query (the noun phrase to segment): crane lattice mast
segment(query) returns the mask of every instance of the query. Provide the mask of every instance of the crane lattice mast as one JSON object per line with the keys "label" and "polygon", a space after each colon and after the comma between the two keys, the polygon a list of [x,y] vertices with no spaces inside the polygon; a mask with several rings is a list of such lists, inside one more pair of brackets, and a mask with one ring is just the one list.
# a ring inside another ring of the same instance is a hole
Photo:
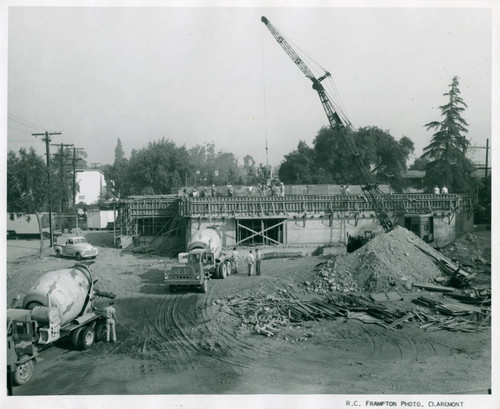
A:
{"label": "crane lattice mast", "polygon": [[312,80],[312,88],[317,92],[327,117],[332,130],[340,128],[346,128],[346,132],[340,132],[343,138],[343,142],[347,145],[356,162],[365,184],[362,189],[369,200],[381,224],[385,231],[389,231],[393,229],[393,224],[384,208],[380,199],[386,196],[378,187],[374,181],[372,176],[367,167],[363,162],[361,155],[349,133],[352,129],[352,126],[348,119],[340,115],[334,107],[324,87],[321,82],[332,75],[326,71],[324,75],[319,78],[316,77],[305,63],[290,45],[269,21],[264,15],[261,20],[266,26],[279,44],[308,79]]}

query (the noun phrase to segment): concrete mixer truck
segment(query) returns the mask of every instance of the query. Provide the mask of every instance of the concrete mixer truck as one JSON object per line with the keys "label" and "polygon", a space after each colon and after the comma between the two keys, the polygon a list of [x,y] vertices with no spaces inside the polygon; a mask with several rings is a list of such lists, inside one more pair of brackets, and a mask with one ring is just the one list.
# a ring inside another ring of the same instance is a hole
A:
{"label": "concrete mixer truck", "polygon": [[7,373],[13,385],[21,385],[27,383],[32,377],[34,369],[34,362],[40,361],[39,350],[65,337],[69,337],[74,348],[85,350],[91,348],[95,341],[106,340],[106,320],[95,304],[97,297],[115,298],[114,294],[97,290],[94,286],[95,281],[89,268],[83,264],[76,264],[72,268],[49,272],[43,275],[25,295],[20,308],[7,309]]}
{"label": "concrete mixer truck", "polygon": [[231,257],[222,253],[222,242],[218,231],[212,228],[208,228],[194,233],[189,240],[187,244],[187,253],[178,253],[179,264],[172,266],[170,270],[165,269],[165,285],[170,291],[174,291],[179,287],[186,287],[184,286],[199,288],[201,292],[206,293],[208,289],[208,280],[212,278],[219,278],[223,279],[231,274],[233,266]]}

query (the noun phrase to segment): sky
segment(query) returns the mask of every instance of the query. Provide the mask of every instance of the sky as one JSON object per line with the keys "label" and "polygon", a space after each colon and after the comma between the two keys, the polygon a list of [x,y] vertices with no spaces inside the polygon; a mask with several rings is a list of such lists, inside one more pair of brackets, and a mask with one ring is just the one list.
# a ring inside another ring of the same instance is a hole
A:
{"label": "sky", "polygon": [[[347,7],[52,7],[28,6],[8,8],[8,113],[7,130],[9,151],[33,145],[41,155],[45,152],[44,142],[31,134],[47,131],[63,133],[52,137],[52,144],[73,144],[87,153],[87,163],[112,164],[118,137],[128,158],[133,149],[140,149],[164,137],[189,148],[199,144],[214,143],[217,150],[234,153],[241,162],[244,156],[251,155],[257,163],[268,163],[275,166],[303,140],[311,146],[319,129],[328,123],[319,99],[310,82],[280,47],[260,19],[264,15],[294,46],[324,68],[313,73],[318,76],[330,71],[346,113],[355,127],[375,126],[388,131],[397,139],[406,136],[414,141],[418,157],[433,135],[423,125],[442,118],[438,107],[448,102],[445,96],[453,77],[459,76],[461,96],[468,106],[463,116],[469,124],[469,137],[473,146],[485,146],[488,137],[491,143],[492,33],[492,10],[487,8]],[[476,149],[477,161],[484,162],[485,149]]]}

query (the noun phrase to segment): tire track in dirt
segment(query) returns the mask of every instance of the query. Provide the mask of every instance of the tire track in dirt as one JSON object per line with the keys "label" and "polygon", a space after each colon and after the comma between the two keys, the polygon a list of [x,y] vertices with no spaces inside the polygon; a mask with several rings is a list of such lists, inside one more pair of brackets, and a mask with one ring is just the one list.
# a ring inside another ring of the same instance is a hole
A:
{"label": "tire track in dirt", "polygon": [[438,353],[433,343],[418,330],[408,327],[394,330],[381,328],[368,325],[361,325],[360,327],[364,332],[371,347],[369,358],[383,357],[384,355],[396,353],[398,361],[405,362],[409,360],[417,361],[422,356],[428,356],[429,352]]}

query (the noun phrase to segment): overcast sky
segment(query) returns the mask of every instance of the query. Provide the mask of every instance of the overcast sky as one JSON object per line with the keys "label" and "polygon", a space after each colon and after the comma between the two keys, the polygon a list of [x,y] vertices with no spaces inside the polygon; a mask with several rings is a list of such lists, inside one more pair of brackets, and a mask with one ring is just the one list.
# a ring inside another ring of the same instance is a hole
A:
{"label": "overcast sky", "polygon": [[[469,137],[474,145],[483,146],[491,136],[492,42],[492,14],[489,8],[299,8],[188,8],[10,7],[8,19],[8,149],[16,150],[33,145],[43,155],[44,143],[30,134],[47,130],[64,132],[52,138],[52,143],[69,143],[86,150],[88,163],[112,163],[117,139],[121,139],[127,158],[132,150],[164,137],[189,148],[197,144],[214,141],[217,149],[233,153],[241,160],[249,153],[259,163],[266,163],[266,138],[269,148],[269,164],[276,165],[304,139],[310,146],[320,127],[327,125],[326,116],[312,85],[280,47],[260,20],[264,14],[280,32],[332,74],[347,114],[355,127],[376,126],[389,131],[397,140],[405,135],[415,142],[417,156],[432,138],[423,124],[441,119],[439,107],[447,102],[444,95],[454,76],[459,76],[461,95],[468,107],[463,116],[469,124]],[[484,150],[478,150],[478,160],[484,161]]]}

